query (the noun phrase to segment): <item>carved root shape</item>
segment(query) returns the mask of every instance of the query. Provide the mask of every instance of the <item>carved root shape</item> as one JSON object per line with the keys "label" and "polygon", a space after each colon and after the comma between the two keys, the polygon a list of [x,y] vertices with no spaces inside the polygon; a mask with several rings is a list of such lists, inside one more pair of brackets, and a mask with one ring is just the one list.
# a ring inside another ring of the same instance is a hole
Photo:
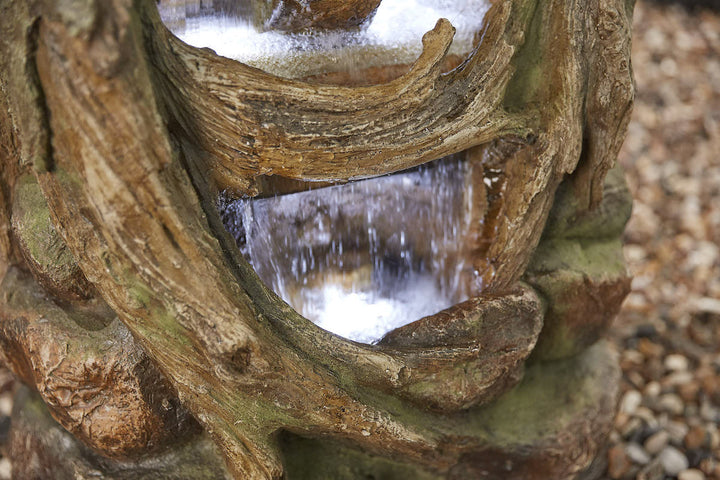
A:
{"label": "carved root shape", "polygon": [[484,41],[466,64],[448,75],[441,75],[443,63],[455,29],[444,18],[423,37],[423,53],[407,74],[387,84],[367,87],[348,87],[310,84],[278,78],[251,67],[184,44],[160,26],[155,14],[151,23],[154,34],[149,45],[154,58],[163,59],[157,70],[158,79],[163,82],[159,95],[172,95],[164,103],[182,110],[172,113],[185,135],[197,140],[206,151],[206,158],[219,188],[230,188],[241,194],[255,194],[254,178],[259,175],[279,175],[287,178],[310,180],[345,180],[375,176],[402,170],[467,148],[507,133],[522,134],[527,130],[499,107],[512,69],[510,62],[525,25],[521,20],[510,17],[510,2],[501,2],[489,13]]}
{"label": "carved root shape", "polygon": [[[583,58],[586,45],[628,50],[622,34],[601,37],[592,26],[610,9],[616,9],[615,32],[628,32],[628,10],[624,1],[594,2],[510,0],[496,2],[487,17],[483,40],[464,65],[444,76],[439,71],[453,29],[443,20],[423,39],[425,51],[409,73],[386,85],[353,88],[312,85],[278,78],[179,42],[160,26],[153,2],[81,0],[74,11],[39,2],[36,13],[17,5],[11,6],[24,27],[37,26],[36,69],[44,97],[28,93],[22,82],[6,82],[35,99],[41,98],[49,115],[44,116],[21,94],[10,100],[19,118],[21,144],[35,139],[28,125],[52,134],[52,169],[38,168],[37,176],[56,226],[84,273],[175,387],[181,400],[221,447],[236,478],[279,478],[283,472],[274,439],[279,430],[338,438],[367,450],[405,459],[445,473],[464,455],[482,448],[482,441],[469,439],[452,448],[442,442],[452,427],[408,420],[433,416],[418,406],[435,397],[434,409],[452,412],[491,397],[476,387],[506,380],[500,373],[482,369],[488,356],[507,356],[503,363],[514,373],[531,351],[541,323],[541,305],[533,291],[516,285],[542,230],[557,184],[581,159],[587,80],[597,91],[605,90]],[[213,204],[213,192],[230,186],[238,193],[254,193],[255,176],[272,174],[307,180],[333,180],[366,177],[399,170],[480,144],[488,162],[505,162],[508,198],[498,214],[497,234],[487,251],[491,290],[505,295],[472,300],[467,310],[448,314],[454,337],[471,338],[467,343],[438,350],[391,340],[380,346],[358,345],[323,331],[296,313],[265,288],[223,231]],[[485,352],[470,343],[495,302],[507,303],[501,310],[523,339],[504,339]],[[625,102],[621,113],[603,108],[604,125],[622,126],[632,97],[628,65],[602,75],[614,78]],[[615,157],[617,144],[596,143],[582,158],[592,184]],[[384,404],[397,394],[411,402],[390,410]],[[11,65],[8,77],[24,76],[23,66]],[[442,398],[441,391],[460,392]],[[47,127],[37,118],[50,118]]]}

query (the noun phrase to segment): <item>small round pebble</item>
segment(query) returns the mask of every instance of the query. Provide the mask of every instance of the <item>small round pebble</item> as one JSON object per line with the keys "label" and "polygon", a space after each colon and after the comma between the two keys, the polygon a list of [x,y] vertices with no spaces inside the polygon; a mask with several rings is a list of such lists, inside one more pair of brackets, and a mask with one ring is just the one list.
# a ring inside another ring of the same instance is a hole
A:
{"label": "small round pebble", "polygon": [[644,422],[648,428],[655,429],[658,427],[658,420],[653,412],[648,407],[641,406],[636,409],[634,416],[638,418]]}
{"label": "small round pebble", "polygon": [[615,445],[608,451],[608,474],[611,479],[621,479],[629,471],[632,466],[631,461],[627,454],[621,445]]}
{"label": "small round pebble", "polygon": [[688,469],[683,471],[678,474],[678,480],[705,480],[706,478],[705,474],[701,471],[697,469]]}
{"label": "small round pebble", "polygon": [[643,447],[636,443],[628,443],[626,446],[626,453],[631,460],[635,463],[640,465],[644,465],[650,462],[651,458],[649,454],[643,449]]}
{"label": "small round pebble", "polygon": [[700,425],[698,425],[691,428],[684,438],[684,443],[685,447],[692,450],[702,448],[707,442],[709,444],[710,436],[704,427]]}
{"label": "small round pebble", "polygon": [[0,458],[0,479],[12,479],[12,469],[11,464],[9,459],[5,457]]}
{"label": "small round pebble", "polygon": [[633,414],[641,404],[642,400],[642,395],[639,391],[635,390],[628,390],[624,395],[621,401],[620,407],[620,411],[625,412],[623,413]]}
{"label": "small round pebble", "polygon": [[688,370],[689,364],[687,357],[679,354],[672,354],[665,357],[664,361],[664,365],[668,370],[675,371],[684,371]]}
{"label": "small round pebble", "polygon": [[670,393],[671,394],[664,394],[659,398],[658,405],[661,411],[666,412],[672,415],[680,415],[683,413],[685,406],[683,401],[678,395]]}
{"label": "small round pebble", "polygon": [[631,418],[623,427],[621,431],[622,437],[626,439],[633,437],[641,431],[643,426],[642,421],[638,418]]}
{"label": "small round pebble", "polygon": [[656,397],[660,395],[662,387],[659,382],[655,381],[651,381],[645,386],[644,391],[645,396],[652,397]]}
{"label": "small round pebble", "polygon": [[688,459],[682,452],[672,446],[668,446],[660,453],[658,457],[667,475],[675,476],[689,467]]}
{"label": "small round pebble", "polygon": [[669,444],[670,436],[668,432],[664,430],[661,430],[648,437],[644,443],[644,447],[647,452],[651,455],[656,455],[661,451]]}
{"label": "small round pebble", "polygon": [[689,430],[688,424],[682,422],[676,421],[670,421],[665,427],[671,437],[671,441],[676,444],[681,444],[683,441]]}
{"label": "small round pebble", "polygon": [[691,383],[694,379],[692,372],[688,371],[676,371],[664,377],[662,381],[664,386],[671,387],[676,387],[684,385]]}
{"label": "small round pebble", "polygon": [[640,470],[634,480],[664,480],[665,476],[664,468],[658,459],[654,459],[654,460]]}

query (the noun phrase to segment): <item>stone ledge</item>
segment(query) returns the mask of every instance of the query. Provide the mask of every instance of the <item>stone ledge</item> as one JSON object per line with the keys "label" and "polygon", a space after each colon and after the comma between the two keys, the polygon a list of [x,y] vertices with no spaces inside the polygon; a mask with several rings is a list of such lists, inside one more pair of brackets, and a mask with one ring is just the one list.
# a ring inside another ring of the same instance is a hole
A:
{"label": "stone ledge", "polygon": [[438,421],[437,427],[444,439],[440,447],[448,457],[455,457],[454,466],[445,471],[431,472],[395,459],[364,453],[336,441],[304,438],[288,434],[282,441],[287,479],[308,480],[322,478],[349,480],[369,478],[397,479],[416,478],[428,479],[567,480],[592,480],[598,477],[595,469],[591,468],[596,457],[603,448],[614,419],[620,373],[615,353],[607,343],[600,342],[574,358],[529,366],[524,378],[518,386],[489,406],[481,407]]}

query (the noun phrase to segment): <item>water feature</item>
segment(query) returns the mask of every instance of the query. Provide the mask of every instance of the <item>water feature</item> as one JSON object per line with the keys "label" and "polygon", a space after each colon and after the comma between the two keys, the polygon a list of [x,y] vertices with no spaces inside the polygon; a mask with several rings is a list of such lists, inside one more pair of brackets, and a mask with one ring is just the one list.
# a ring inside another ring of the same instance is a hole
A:
{"label": "water feature", "polygon": [[[218,204],[225,223],[242,252],[264,282],[303,315],[328,330],[356,341],[372,343],[391,330],[464,300],[479,287],[469,254],[475,244],[470,218],[483,218],[472,189],[477,176],[460,153],[400,174],[301,192],[253,199],[220,198]],[[462,59],[472,50],[474,37],[490,4],[485,0],[383,0],[373,18],[360,27],[345,31],[315,31],[294,34],[259,30],[253,25],[244,2],[161,0],[158,7],[163,21],[180,39],[197,47],[210,47],[217,53],[278,75],[293,78],[379,66],[410,64],[421,54],[423,34],[433,28],[439,18],[448,18],[457,30],[450,52]]]}
{"label": "water feature", "polygon": [[163,21],[177,37],[191,45],[211,48],[219,55],[234,59],[277,75],[293,78],[346,69],[358,63],[365,67],[390,64],[412,63],[422,51],[421,39],[424,33],[432,29],[439,18],[447,18],[457,30],[449,53],[465,57],[472,49],[473,40],[489,6],[488,0],[383,0],[372,19],[360,28],[349,31],[328,31],[292,34],[275,31],[259,31],[242,9],[231,12],[220,7],[220,3],[211,1],[160,0],[159,9]]}
{"label": "water feature", "polygon": [[473,285],[473,272],[463,248],[467,246],[472,214],[472,184],[468,184],[468,165],[457,155],[395,175],[273,197],[235,200],[221,198],[219,205],[225,224],[245,256],[262,280],[302,314],[323,328],[353,340],[369,343],[379,340],[388,331],[441,310],[467,298]]}

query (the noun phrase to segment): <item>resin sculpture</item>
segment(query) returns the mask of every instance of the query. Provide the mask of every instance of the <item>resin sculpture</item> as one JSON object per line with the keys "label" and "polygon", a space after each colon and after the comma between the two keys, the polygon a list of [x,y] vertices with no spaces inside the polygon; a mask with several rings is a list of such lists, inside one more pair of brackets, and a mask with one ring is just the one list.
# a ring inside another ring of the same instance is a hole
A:
{"label": "resin sculpture", "polygon": [[[0,348],[5,362],[27,386],[16,395],[9,449],[16,478],[457,479],[596,479],[600,454],[614,417],[619,371],[615,356],[600,339],[630,288],[619,240],[632,205],[621,172],[612,167],[625,134],[634,94],[629,58],[632,0],[500,0],[476,3],[486,14],[462,48],[452,48],[453,21],[442,19],[422,37],[420,57],[403,58],[393,46],[354,44],[264,56],[252,66],[185,43],[171,31],[183,27],[171,8],[218,9],[226,15],[247,15],[253,27],[279,35],[321,36],[340,31],[363,32],[383,6],[378,2],[260,0],[199,2],[109,0],[37,1],[0,3]],[[389,330],[365,336],[326,330],[352,317],[364,332],[363,316]],[[410,308],[390,323],[374,318],[399,303]],[[323,315],[311,318],[314,291],[322,293]],[[340,61],[337,48],[353,50],[352,62]],[[381,307],[356,314],[369,297]],[[391,209],[396,217],[374,210],[379,204]],[[437,290],[441,303],[425,305]],[[281,247],[286,238],[300,246]]]}

